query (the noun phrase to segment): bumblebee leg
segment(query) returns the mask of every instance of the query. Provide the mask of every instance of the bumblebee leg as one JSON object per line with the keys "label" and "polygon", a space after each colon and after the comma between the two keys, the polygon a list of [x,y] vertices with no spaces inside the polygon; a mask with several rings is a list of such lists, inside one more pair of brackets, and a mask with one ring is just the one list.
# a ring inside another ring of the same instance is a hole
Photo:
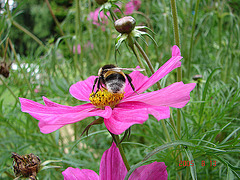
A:
{"label": "bumblebee leg", "polygon": [[[94,92],[94,87],[95,87],[95,85],[97,84],[97,89],[96,92],[92,96],[95,96],[96,94],[99,90],[100,89],[100,85],[101,87],[104,87],[102,86],[102,78],[101,77],[99,77],[95,79],[96,82],[95,82],[94,86],[92,90]],[[98,79],[96,80],[96,79]],[[97,81],[98,80],[98,81]]]}
{"label": "bumblebee leg", "polygon": [[97,91],[95,92],[99,91],[101,85],[102,88],[102,77],[99,77],[98,80],[97,87]]}
{"label": "bumblebee leg", "polygon": [[94,92],[94,89],[96,84],[99,79],[100,78],[96,78],[94,81],[94,86],[93,84],[92,92]]}
{"label": "bumblebee leg", "polygon": [[99,81],[100,81],[99,89],[101,85],[102,88],[106,88],[102,85],[104,84],[102,79],[101,77]]}
{"label": "bumblebee leg", "polygon": [[135,90],[135,88],[133,84],[132,85],[132,80],[130,76],[127,74],[124,75],[127,77],[129,84],[130,82],[131,88],[132,88],[134,92],[138,94]]}

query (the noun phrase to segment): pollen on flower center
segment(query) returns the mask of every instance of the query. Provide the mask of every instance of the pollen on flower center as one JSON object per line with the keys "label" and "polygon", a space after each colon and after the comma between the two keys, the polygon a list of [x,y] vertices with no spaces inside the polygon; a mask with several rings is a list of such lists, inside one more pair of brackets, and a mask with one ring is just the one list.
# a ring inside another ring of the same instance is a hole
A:
{"label": "pollen on flower center", "polygon": [[100,89],[95,95],[95,92],[91,93],[89,99],[93,105],[99,108],[104,109],[105,106],[111,106],[109,107],[114,108],[116,104],[117,104],[123,99],[124,95],[124,93],[112,93],[108,91],[106,90],[108,89]]}

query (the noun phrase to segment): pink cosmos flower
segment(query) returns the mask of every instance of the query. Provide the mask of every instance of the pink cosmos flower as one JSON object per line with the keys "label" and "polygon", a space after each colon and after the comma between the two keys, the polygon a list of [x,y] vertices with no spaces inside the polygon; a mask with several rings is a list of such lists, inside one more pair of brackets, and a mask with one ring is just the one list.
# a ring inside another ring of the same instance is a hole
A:
{"label": "pink cosmos flower", "polygon": [[[102,21],[101,23],[99,22],[98,17],[99,12],[100,8],[97,8],[94,12],[90,12],[87,19],[90,21],[92,21],[93,24],[99,26],[102,24],[107,24],[108,22],[108,17],[107,16],[109,16],[110,16],[110,14],[108,11],[106,16],[103,11],[100,12],[100,17]],[[132,0],[127,3],[126,2],[125,9],[125,15],[129,15],[133,13],[135,11],[139,9],[141,5],[141,0]],[[121,9],[122,4],[120,3],[116,3]],[[114,9],[114,12],[120,12],[119,9]]]}
{"label": "pink cosmos flower", "polygon": [[95,44],[91,43],[91,41],[88,41],[85,45],[84,43],[84,48],[87,49],[92,48],[90,49],[94,49],[94,45]]}
{"label": "pink cosmos flower", "polygon": [[132,79],[132,84],[134,85],[136,93],[133,91],[129,83],[126,83],[125,92],[123,99],[119,101],[112,106],[112,100],[107,99],[108,104],[101,108],[94,106],[89,99],[96,76],[91,76],[87,79],[83,81],[80,81],[70,87],[70,94],[78,100],[90,102],[85,104],[72,107],[58,104],[51,101],[45,97],[43,97],[45,105],[24,98],[20,98],[21,108],[23,112],[27,112],[39,121],[39,128],[42,133],[50,133],[57,130],[65,125],[77,122],[91,116],[99,116],[104,118],[105,125],[110,132],[114,134],[121,134],[131,126],[135,124],[142,124],[149,118],[149,114],[153,115],[158,120],[165,119],[170,117],[170,111],[169,107],[180,108],[184,107],[190,99],[190,93],[194,88],[196,84],[195,83],[185,84],[182,82],[177,82],[167,87],[156,91],[142,93],[174,69],[181,66],[180,60],[182,59],[179,48],[177,46],[173,46],[172,51],[172,57],[150,77],[145,76],[139,72],[135,71],[129,74]]}
{"label": "pink cosmos flower", "polygon": [[[103,153],[103,154],[100,165],[99,175],[95,172],[91,170],[87,169],[81,169],[69,167],[64,171],[62,173],[64,177],[64,180],[77,180],[81,179],[96,180],[105,180],[107,179],[112,180],[110,179],[119,180],[123,180],[127,174],[127,170],[125,166],[119,151],[114,142],[111,147]],[[139,167],[130,175],[129,180],[147,180],[145,179],[157,180],[161,179],[162,180],[167,180],[168,175],[167,172],[166,167],[167,167],[164,162],[153,162],[153,163]]]}
{"label": "pink cosmos flower", "polygon": [[125,15],[129,15],[133,13],[133,12],[138,10],[140,8],[141,4],[141,0],[131,0],[130,2],[126,3],[125,10]]}
{"label": "pink cosmos flower", "polygon": [[[81,45],[79,43],[77,46],[77,54],[81,54]],[[75,55],[76,49],[75,44],[73,47],[73,52]]]}
{"label": "pink cosmos flower", "polygon": [[[98,20],[98,15],[100,8],[97,8],[94,12],[90,12],[90,13],[87,19],[90,20],[92,20],[92,23],[95,25],[100,26],[100,24]],[[108,23],[107,19],[108,20],[107,16],[105,15],[103,11],[100,12],[100,17],[102,21],[101,23],[103,24],[107,24]],[[110,14],[108,11],[107,13],[108,17]]]}

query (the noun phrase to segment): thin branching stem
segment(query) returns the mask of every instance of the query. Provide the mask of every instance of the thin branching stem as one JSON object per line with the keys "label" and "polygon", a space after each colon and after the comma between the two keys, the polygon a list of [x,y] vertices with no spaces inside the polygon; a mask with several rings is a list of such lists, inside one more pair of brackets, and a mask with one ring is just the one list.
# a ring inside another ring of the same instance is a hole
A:
{"label": "thin branching stem", "polygon": [[10,39],[9,38],[9,43],[12,51],[15,57],[16,63],[17,61],[18,67],[19,67],[21,72],[23,75],[23,77],[31,93],[32,98],[34,98],[34,93],[33,89],[30,84],[26,76],[25,72],[24,72],[18,59],[18,57],[12,43]]}
{"label": "thin branching stem", "polygon": [[[144,68],[144,66],[141,60],[138,52],[136,48],[135,44],[133,44],[133,48],[132,49],[134,53],[141,68]],[[148,76],[146,71],[144,71],[144,73],[147,77]]]}
{"label": "thin branching stem", "polygon": [[[152,74],[156,73],[154,71],[154,69],[152,65],[151,62],[148,57],[147,55],[140,45],[136,40],[135,43],[134,43],[140,52],[147,63],[150,70]],[[158,87],[158,89],[161,89],[161,86],[159,82],[156,83]]]}
{"label": "thin branching stem", "polygon": [[[64,36],[64,33],[58,20],[53,12],[53,11],[50,4],[48,0],[45,0],[45,1],[47,5],[49,10],[52,17],[60,32],[60,35],[63,36]],[[68,41],[64,38],[64,40],[66,43],[69,50],[70,54],[72,54],[72,50],[70,45]]]}
{"label": "thin branching stem", "polygon": [[[78,72],[80,72],[80,74],[83,74],[82,69],[83,71],[83,67],[81,70],[80,67],[78,65],[78,49],[77,51],[78,44],[80,37],[81,26],[80,17],[80,7],[79,0],[76,0],[76,12],[77,12],[75,16],[75,33],[76,37],[75,42],[75,53],[74,58],[75,74],[77,69]],[[80,60],[81,62],[81,59]]]}

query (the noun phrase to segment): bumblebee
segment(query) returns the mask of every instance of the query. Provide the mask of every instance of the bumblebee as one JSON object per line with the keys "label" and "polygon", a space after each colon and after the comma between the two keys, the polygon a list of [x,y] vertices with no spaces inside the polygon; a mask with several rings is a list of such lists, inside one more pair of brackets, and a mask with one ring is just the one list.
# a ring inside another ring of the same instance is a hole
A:
{"label": "bumblebee", "polygon": [[92,90],[93,93],[94,91],[94,89],[97,83],[97,89],[95,93],[96,94],[99,90],[101,88],[106,88],[109,92],[114,93],[123,93],[126,85],[126,78],[135,93],[135,89],[132,83],[132,80],[130,76],[122,71],[124,70],[131,71],[143,71],[146,69],[136,68],[121,68],[116,66],[112,64],[108,64],[110,65],[105,65],[99,69],[98,73],[98,77],[95,79],[94,84]]}

